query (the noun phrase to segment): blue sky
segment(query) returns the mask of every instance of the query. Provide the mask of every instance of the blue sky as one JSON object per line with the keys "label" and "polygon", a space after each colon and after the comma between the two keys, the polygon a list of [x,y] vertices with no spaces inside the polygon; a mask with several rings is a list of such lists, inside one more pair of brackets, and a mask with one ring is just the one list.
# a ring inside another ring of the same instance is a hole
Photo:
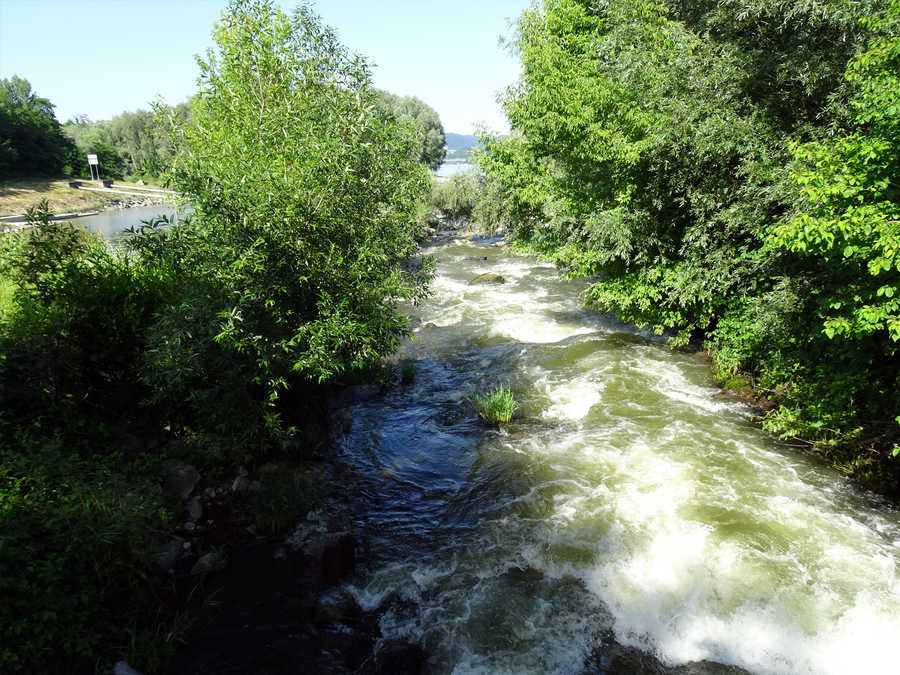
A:
{"label": "blue sky", "polygon": [[[197,70],[193,56],[212,46],[211,30],[226,2],[217,0],[0,0],[0,79],[18,75],[28,80],[37,94],[51,100],[61,123],[79,113],[96,120],[109,118],[125,110],[146,109],[157,94],[170,103],[180,103],[196,90]],[[375,61],[374,85],[400,95],[416,96],[438,110],[446,131],[470,134],[478,121],[497,131],[507,131],[505,119],[495,100],[496,93],[514,82],[519,71],[516,59],[498,45],[499,36],[511,36],[510,19],[516,19],[531,0],[457,0],[453,2],[430,2],[426,0],[317,0],[310,4],[338,33],[345,45]],[[283,8],[292,9],[296,2],[280,2]]]}

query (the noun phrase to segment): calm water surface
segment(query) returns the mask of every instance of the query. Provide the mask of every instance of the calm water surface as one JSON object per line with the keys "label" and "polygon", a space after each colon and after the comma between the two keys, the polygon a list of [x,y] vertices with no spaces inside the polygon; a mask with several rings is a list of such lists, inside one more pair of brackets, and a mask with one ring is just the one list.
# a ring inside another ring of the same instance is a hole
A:
{"label": "calm water surface", "polygon": [[105,239],[112,241],[119,239],[124,235],[124,230],[129,227],[139,227],[142,222],[163,215],[171,217],[176,213],[174,207],[163,205],[106,210],[94,215],[71,219],[67,221],[75,225],[98,233]]}

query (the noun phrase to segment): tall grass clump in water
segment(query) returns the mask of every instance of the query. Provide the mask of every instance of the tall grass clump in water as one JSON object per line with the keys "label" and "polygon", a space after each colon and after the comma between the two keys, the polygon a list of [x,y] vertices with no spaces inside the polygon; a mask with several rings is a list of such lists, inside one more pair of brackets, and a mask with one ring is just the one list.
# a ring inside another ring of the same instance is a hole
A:
{"label": "tall grass clump in water", "polygon": [[511,390],[507,387],[502,385],[486,393],[477,393],[472,396],[471,401],[482,420],[490,424],[502,424],[510,422],[519,406]]}

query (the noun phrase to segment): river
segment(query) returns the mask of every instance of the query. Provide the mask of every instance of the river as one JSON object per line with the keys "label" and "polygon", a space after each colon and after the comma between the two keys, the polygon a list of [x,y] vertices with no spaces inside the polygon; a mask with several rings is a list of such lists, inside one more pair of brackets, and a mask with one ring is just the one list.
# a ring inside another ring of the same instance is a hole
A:
{"label": "river", "polygon": [[[858,489],[827,466],[761,431],[753,420],[754,410],[716,388],[705,356],[679,352],[612,319],[584,310],[578,298],[582,283],[562,281],[552,265],[483,244],[455,241],[428,249],[440,261],[431,299],[408,309],[418,321],[414,339],[397,351],[397,362],[416,368],[413,381],[375,394],[368,389],[342,402],[334,441],[342,464],[360,483],[353,519],[369,549],[365,568],[348,588],[363,609],[381,612],[382,640],[404,639],[424,646],[433,673],[575,673],[648,672],[687,664],[679,673],[710,672],[702,661],[730,664],[754,673],[877,673],[891,671],[900,630],[900,516],[876,497]],[[481,425],[466,397],[499,384],[509,384],[522,405],[517,418],[504,430]],[[624,645],[656,658],[614,667]],[[468,281],[484,271],[503,275],[505,285],[468,285]]]}
{"label": "river", "polygon": [[164,204],[149,206],[141,206],[132,208],[110,209],[91,215],[70,219],[66,221],[74,225],[97,233],[105,239],[114,242],[122,238],[126,228],[132,227],[139,228],[142,222],[164,215],[171,217],[175,215],[175,210],[172,206]]}

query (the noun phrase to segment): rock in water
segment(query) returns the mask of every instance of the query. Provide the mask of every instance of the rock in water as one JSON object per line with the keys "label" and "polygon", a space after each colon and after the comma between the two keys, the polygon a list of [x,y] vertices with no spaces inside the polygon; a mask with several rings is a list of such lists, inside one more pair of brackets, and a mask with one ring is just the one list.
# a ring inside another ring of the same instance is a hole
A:
{"label": "rock in water", "polygon": [[469,285],[484,284],[501,284],[505,283],[504,277],[495,273],[484,273],[477,276],[468,282]]}

